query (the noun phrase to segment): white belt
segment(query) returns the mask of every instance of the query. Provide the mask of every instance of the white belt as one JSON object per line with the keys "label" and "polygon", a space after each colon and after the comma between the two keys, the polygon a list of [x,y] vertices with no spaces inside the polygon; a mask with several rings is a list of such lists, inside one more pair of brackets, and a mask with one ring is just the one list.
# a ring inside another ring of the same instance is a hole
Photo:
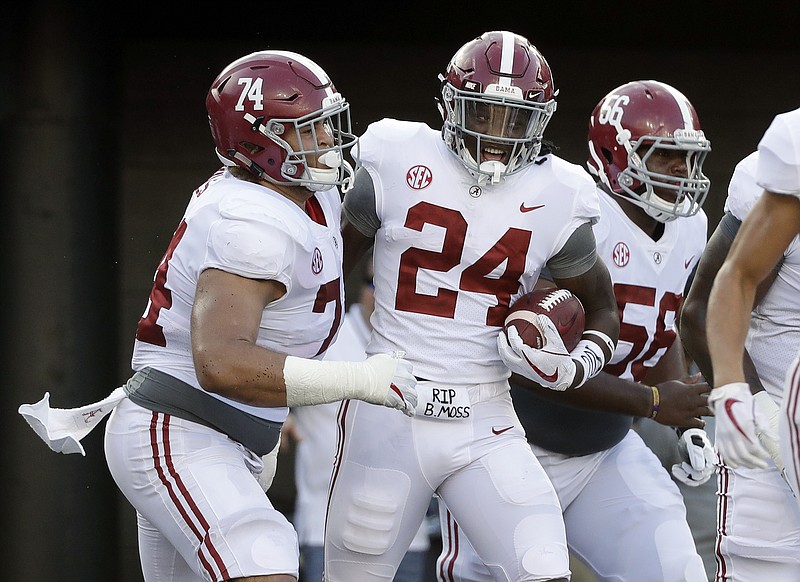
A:
{"label": "white belt", "polygon": [[480,402],[486,401],[508,392],[510,388],[506,380],[490,383],[470,385],[461,385],[443,384],[425,380],[418,382],[416,387],[418,398],[416,410],[416,416],[422,418],[444,420],[457,420],[469,418],[471,414],[472,406]]}

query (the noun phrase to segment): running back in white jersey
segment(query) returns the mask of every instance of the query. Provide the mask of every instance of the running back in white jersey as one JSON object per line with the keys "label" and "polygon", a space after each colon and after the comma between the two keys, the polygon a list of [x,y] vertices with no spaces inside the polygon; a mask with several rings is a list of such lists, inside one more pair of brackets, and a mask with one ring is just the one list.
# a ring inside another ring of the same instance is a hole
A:
{"label": "running back in white jersey", "polygon": [[[235,178],[226,170],[218,172],[194,192],[180,224],[157,270],[147,307],[138,326],[132,361],[134,371],[149,367],[166,372],[201,390],[194,370],[190,339],[190,317],[199,275],[206,269],[214,268],[252,279],[276,280],[286,286],[286,295],[265,308],[257,340],[258,345],[275,351],[306,358],[320,358],[335,338],[341,322],[343,305],[342,244],[340,229],[341,203],[337,189],[316,193],[307,204],[308,213],[286,198],[269,188]],[[253,407],[210,393],[214,397],[256,416],[282,422],[288,409]]]}
{"label": "running back in white jersey", "polygon": [[607,373],[629,380],[642,381],[649,368],[653,368],[671,346],[676,337],[675,322],[681,306],[686,283],[705,246],[707,234],[707,215],[701,210],[693,216],[664,223],[664,232],[656,242],[627,218],[620,206],[607,194],[599,191],[602,219],[594,228],[598,253],[605,262],[611,274],[621,322],[619,339],[613,357],[604,369]]}
{"label": "running back in white jersey", "polygon": [[[376,195],[376,211],[381,225],[375,236],[375,261],[376,311],[372,318],[374,331],[368,350],[370,354],[403,350],[419,378],[450,384],[495,382],[509,377],[509,371],[499,357],[495,341],[510,301],[521,293],[532,289],[546,261],[558,252],[579,225],[597,220],[599,209],[594,184],[583,169],[551,155],[515,175],[506,178],[501,186],[479,186],[442,140],[440,133],[421,123],[385,119],[371,125],[361,139],[359,158],[373,179]],[[403,141],[403,148],[396,148],[396,141]]]}
{"label": "running back in white jersey", "polygon": [[[782,400],[784,381],[787,367],[795,356],[800,345],[800,237],[795,237],[785,251],[780,269],[776,278],[765,295],[753,311],[745,346],[756,365],[759,376],[767,392],[778,402]],[[764,187],[759,185],[756,178],[762,155],[757,151],[744,158],[736,167],[730,184],[728,196],[725,203],[725,210],[742,222],[764,191]],[[781,164],[768,163],[773,168]]]}

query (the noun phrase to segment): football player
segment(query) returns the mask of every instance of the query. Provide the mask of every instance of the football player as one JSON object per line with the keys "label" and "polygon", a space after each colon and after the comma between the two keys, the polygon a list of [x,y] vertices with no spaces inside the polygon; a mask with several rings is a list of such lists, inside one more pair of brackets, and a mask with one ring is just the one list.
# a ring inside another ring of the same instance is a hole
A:
{"label": "football player", "polygon": [[[368,126],[356,154],[363,165],[343,203],[347,218],[345,249],[356,256],[374,244],[375,307],[368,353],[403,350],[419,381],[417,415],[402,420],[350,401],[340,411],[340,439],[326,522],[325,575],[328,582],[391,580],[435,493],[445,501],[497,578],[517,580],[567,580],[569,567],[563,520],[556,493],[526,441],[509,396],[509,368],[552,390],[573,390],[598,373],[612,355],[620,326],[607,268],[597,255],[591,226],[600,213],[593,182],[583,170],[541,149],[544,131],[556,108],[556,90],[547,60],[526,38],[508,31],[490,31],[468,42],[455,53],[441,78],[442,127],[436,130],[422,123],[384,119]],[[525,348],[517,336],[507,340],[501,326],[511,300],[532,288],[546,265],[558,283],[582,299],[586,312],[586,332],[576,349],[568,353],[553,327],[547,330],[549,350]]]}
{"label": "football player", "polygon": [[[737,165],[730,184],[723,217],[712,236],[700,262],[683,311],[681,331],[687,349],[714,388],[711,394],[717,424],[716,441],[722,463],[719,473],[717,519],[717,578],[718,582],[757,580],[792,581],[800,579],[800,513],[789,485],[782,477],[784,461],[789,469],[784,475],[797,491],[797,471],[790,466],[795,462],[797,435],[796,420],[781,427],[780,447],[787,447],[783,455],[778,455],[778,421],[792,421],[797,400],[797,376],[787,372],[800,344],[800,190],[800,153],[796,137],[800,128],[800,109],[776,117],[756,150]],[[794,454],[787,453],[794,443]]]}
{"label": "football player", "polygon": [[[564,513],[569,548],[599,580],[630,580],[654,582],[700,582],[708,579],[694,542],[680,491],[658,459],[632,427],[633,417],[648,418],[669,426],[689,427],[681,436],[688,455],[671,469],[677,478],[695,487],[707,481],[714,471],[714,453],[699,416],[709,413],[703,394],[709,387],[689,377],[675,326],[687,280],[705,245],[707,219],[701,208],[710,186],[702,165],[710,148],[693,105],[680,91],[664,83],[650,80],[629,82],[609,92],[591,113],[588,137],[590,171],[596,178],[602,218],[594,227],[598,251],[609,267],[621,322],[620,337],[613,357],[600,373],[579,390],[565,394],[514,387],[512,395],[527,438],[557,491]],[[494,580],[475,555],[457,517],[442,509],[443,548],[436,569],[440,581]]]}
{"label": "football player", "polygon": [[[280,430],[288,407],[356,398],[413,414],[416,382],[407,361],[380,353],[363,362],[319,361],[337,334],[341,320],[343,291],[340,188],[348,185],[353,173],[343,156],[357,141],[350,129],[349,105],[319,65],[300,54],[263,50],[234,61],[219,74],[207,94],[206,105],[214,145],[224,166],[193,192],[183,217],[156,272],[147,307],[138,325],[132,360],[133,377],[100,406],[94,422],[114,408],[106,426],[105,449],[111,476],[137,512],[141,564],[145,580],[182,580],[290,582],[298,578],[298,541],[290,522],[273,507],[265,492],[274,474]],[[66,452],[82,452],[78,441],[54,429],[84,425],[79,411],[50,411],[46,399],[21,411],[50,446]]]}

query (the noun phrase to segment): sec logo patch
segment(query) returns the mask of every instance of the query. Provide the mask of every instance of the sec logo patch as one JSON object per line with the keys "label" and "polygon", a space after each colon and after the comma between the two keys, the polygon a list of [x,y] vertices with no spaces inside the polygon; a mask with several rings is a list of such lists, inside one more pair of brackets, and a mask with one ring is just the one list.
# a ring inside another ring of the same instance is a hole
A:
{"label": "sec logo patch", "polygon": [[432,181],[432,174],[429,168],[423,165],[416,165],[409,169],[406,176],[406,180],[409,187],[416,190],[420,190],[429,186]]}
{"label": "sec logo patch", "polygon": [[623,242],[618,242],[615,246],[612,252],[612,259],[614,264],[618,267],[625,267],[628,263],[630,259],[630,251],[627,245]]}

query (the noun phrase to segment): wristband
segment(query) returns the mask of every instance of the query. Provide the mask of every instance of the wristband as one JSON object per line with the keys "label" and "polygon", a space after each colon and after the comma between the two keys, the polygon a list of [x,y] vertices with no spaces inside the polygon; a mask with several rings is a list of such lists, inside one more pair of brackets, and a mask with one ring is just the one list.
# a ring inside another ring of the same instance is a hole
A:
{"label": "wristband", "polygon": [[602,370],[606,363],[605,351],[596,343],[592,341],[583,339],[579,341],[575,349],[570,353],[570,357],[578,361],[582,365],[583,371],[583,378],[574,388],[580,387],[589,379],[595,376]]}
{"label": "wristband", "polygon": [[655,385],[650,386],[652,393],[652,397],[653,399],[651,412],[649,416],[650,419],[655,419],[660,409],[660,394],[659,389]]}
{"label": "wristband", "polygon": [[613,355],[615,351],[615,344],[608,335],[602,332],[597,330],[590,329],[583,332],[582,336],[592,335],[599,339],[601,344],[605,346],[608,350],[609,354]]}

